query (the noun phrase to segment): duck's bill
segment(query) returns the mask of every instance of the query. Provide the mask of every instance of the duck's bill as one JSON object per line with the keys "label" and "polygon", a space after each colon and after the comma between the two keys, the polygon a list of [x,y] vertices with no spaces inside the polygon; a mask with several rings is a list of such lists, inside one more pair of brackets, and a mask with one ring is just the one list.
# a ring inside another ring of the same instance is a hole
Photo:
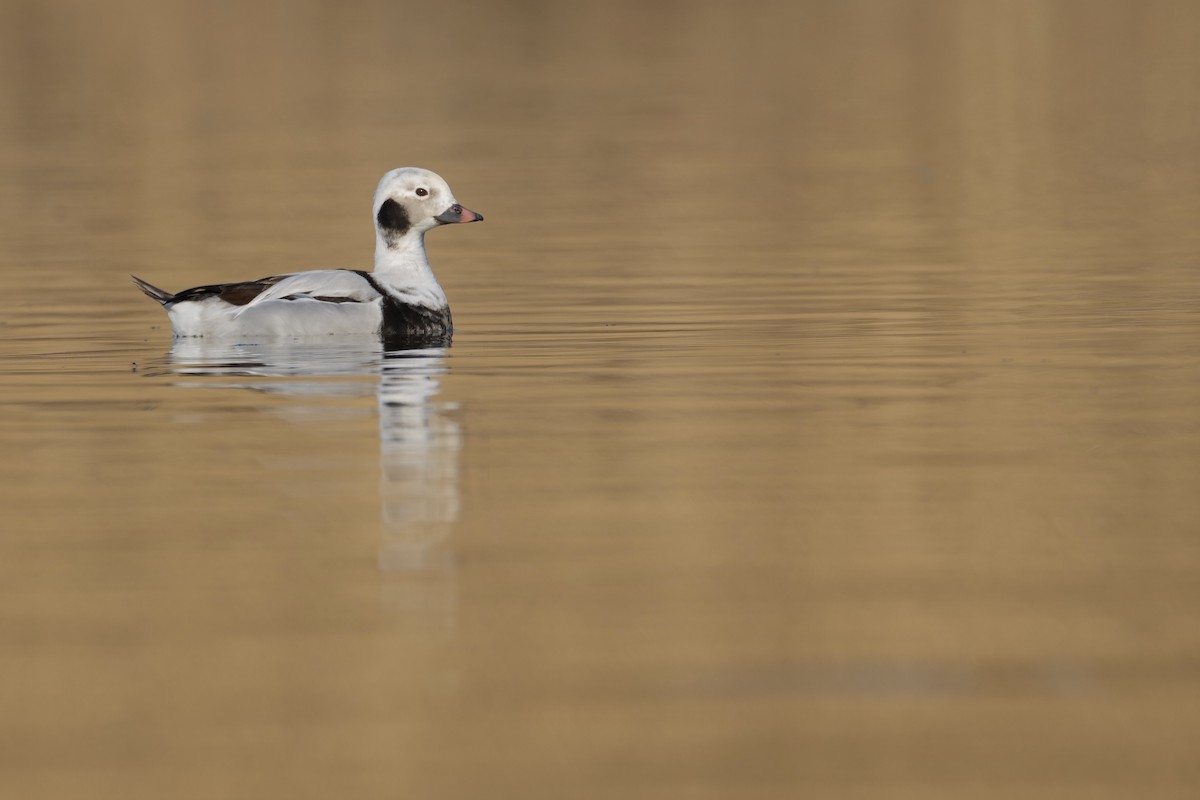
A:
{"label": "duck's bill", "polygon": [[483,220],[483,216],[480,214],[457,204],[455,204],[441,214],[437,215],[435,219],[442,224],[465,223],[474,222]]}

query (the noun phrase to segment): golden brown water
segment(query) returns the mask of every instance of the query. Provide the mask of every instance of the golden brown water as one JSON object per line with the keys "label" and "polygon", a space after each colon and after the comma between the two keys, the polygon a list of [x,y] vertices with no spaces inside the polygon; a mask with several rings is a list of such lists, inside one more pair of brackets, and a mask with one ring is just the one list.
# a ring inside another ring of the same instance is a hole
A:
{"label": "golden brown water", "polygon": [[[1193,797],[1200,783],[1200,357],[1200,5],[1183,2],[191,3],[5,2],[0,3],[0,499],[0,796],[18,798],[958,798]],[[459,325],[451,350],[384,354],[372,343],[172,346],[164,315],[127,282],[131,272],[171,289],[299,269],[369,265],[371,191],[384,170],[406,164],[437,169],[487,223],[431,235],[430,251]]]}

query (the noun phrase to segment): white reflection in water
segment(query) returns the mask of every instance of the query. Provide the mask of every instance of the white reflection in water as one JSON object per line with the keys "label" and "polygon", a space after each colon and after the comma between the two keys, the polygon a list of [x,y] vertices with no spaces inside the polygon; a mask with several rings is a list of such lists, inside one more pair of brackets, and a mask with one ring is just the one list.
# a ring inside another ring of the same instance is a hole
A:
{"label": "white reflection in water", "polygon": [[445,409],[430,402],[439,390],[438,376],[445,372],[443,347],[418,350],[388,352],[382,359],[377,398],[380,429],[381,463],[380,491],[383,544],[380,553],[380,567],[386,572],[417,570],[452,570],[453,561],[448,544],[452,526],[459,514],[458,459],[461,446],[460,425],[442,413]]}
{"label": "white reflection in water", "polygon": [[[454,561],[450,535],[459,513],[458,462],[461,444],[460,425],[445,415],[448,406],[431,402],[439,390],[439,377],[445,373],[446,346],[387,351],[377,339],[301,342],[226,343],[199,338],[176,340],[168,354],[169,372],[179,376],[206,376],[204,380],[176,382],[182,387],[234,387],[298,397],[350,397],[376,394],[379,421],[381,534],[378,562],[383,573],[431,573],[448,580],[453,577]],[[453,609],[453,594],[423,591],[417,595],[393,598],[405,607],[417,604],[425,611]],[[285,416],[299,425],[312,419],[311,409],[285,408]],[[216,375],[233,380],[207,380]]]}

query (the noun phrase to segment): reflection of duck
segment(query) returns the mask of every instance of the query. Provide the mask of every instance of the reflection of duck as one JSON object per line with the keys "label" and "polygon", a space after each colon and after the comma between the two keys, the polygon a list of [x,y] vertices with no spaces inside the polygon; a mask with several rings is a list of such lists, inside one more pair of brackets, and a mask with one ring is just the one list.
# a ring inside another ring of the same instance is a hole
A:
{"label": "reflection of duck", "polygon": [[439,389],[438,376],[444,372],[442,347],[389,353],[384,357],[378,395],[381,451],[381,481],[380,486],[383,544],[380,554],[380,568],[387,572],[449,568],[449,552],[442,548],[459,513],[458,456],[461,445],[459,424],[432,407],[430,401]]}
{"label": "reflection of duck", "polygon": [[[169,353],[169,373],[194,377],[221,377],[219,383],[207,380],[183,385],[249,389],[296,397],[361,396],[374,392],[378,400],[380,454],[381,545],[378,565],[386,573],[419,571],[452,574],[453,558],[447,542],[459,512],[458,455],[461,444],[460,426],[431,401],[439,390],[439,376],[445,373],[445,347],[387,351],[377,338],[367,336],[325,341],[318,345],[295,341],[226,342],[205,338],[176,339]],[[301,425],[311,421],[307,414],[287,413]],[[445,598],[424,598],[440,607],[446,604]],[[312,463],[312,469],[327,469],[324,459]],[[361,379],[378,376],[371,384]]]}
{"label": "reflection of duck", "polygon": [[242,282],[201,286],[173,294],[134,277],[139,289],[165,307],[176,337],[212,337],[235,338],[324,336],[331,334],[375,334],[390,342],[402,343],[409,337],[449,337],[453,327],[447,300],[429,264],[424,245],[424,233],[440,225],[483,220],[482,215],[458,205],[448,184],[435,173],[420,168],[399,168],[384,175],[376,190],[373,207],[376,235],[374,272],[340,269],[307,271]]}

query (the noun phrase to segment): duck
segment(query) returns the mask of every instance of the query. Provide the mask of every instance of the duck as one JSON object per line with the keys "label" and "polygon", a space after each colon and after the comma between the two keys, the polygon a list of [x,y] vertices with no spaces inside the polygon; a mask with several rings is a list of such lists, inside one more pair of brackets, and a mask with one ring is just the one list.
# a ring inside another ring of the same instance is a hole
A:
{"label": "duck", "polygon": [[425,233],[440,226],[482,221],[484,216],[459,204],[445,179],[427,169],[405,166],[385,173],[376,188],[373,204],[375,250],[373,270],[327,269],[304,271],[239,282],[204,285],[172,293],[131,275],[134,284],[166,310],[175,338],[212,337],[223,339],[300,338],[329,335],[380,335],[385,341],[429,337],[449,340],[454,328],[447,298],[434,274],[425,251]]}

